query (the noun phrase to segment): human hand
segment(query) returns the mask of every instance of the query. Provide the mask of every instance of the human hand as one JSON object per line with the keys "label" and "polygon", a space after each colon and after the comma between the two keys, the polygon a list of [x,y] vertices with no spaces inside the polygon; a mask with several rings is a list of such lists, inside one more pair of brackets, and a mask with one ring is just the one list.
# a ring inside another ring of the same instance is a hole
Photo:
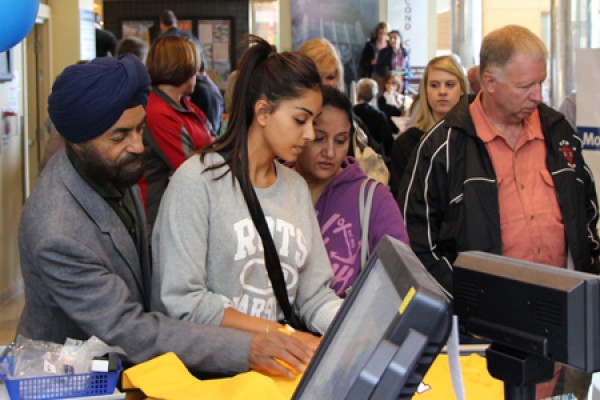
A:
{"label": "human hand", "polygon": [[321,341],[321,338],[309,333],[303,332],[297,330],[290,334],[290,335],[296,338],[302,342],[306,346],[311,350],[313,355]]}
{"label": "human hand", "polygon": [[298,372],[304,372],[314,352],[314,350],[297,337],[276,331],[269,333],[259,333],[254,335],[250,350],[249,363],[250,369],[272,376],[282,376],[291,379],[295,377]]}

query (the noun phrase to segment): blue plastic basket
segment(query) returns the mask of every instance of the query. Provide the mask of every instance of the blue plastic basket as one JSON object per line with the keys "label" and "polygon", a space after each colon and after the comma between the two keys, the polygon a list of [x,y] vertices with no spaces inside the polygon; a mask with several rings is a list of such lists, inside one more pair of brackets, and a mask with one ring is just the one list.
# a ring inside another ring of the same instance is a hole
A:
{"label": "blue plastic basket", "polygon": [[[12,378],[1,374],[0,377],[4,382],[11,400],[34,400],[59,399],[77,397],[106,395],[114,392],[122,367],[119,359],[119,370],[111,372],[93,372],[87,373],[25,378]],[[12,370],[12,361],[9,356],[9,365]]]}

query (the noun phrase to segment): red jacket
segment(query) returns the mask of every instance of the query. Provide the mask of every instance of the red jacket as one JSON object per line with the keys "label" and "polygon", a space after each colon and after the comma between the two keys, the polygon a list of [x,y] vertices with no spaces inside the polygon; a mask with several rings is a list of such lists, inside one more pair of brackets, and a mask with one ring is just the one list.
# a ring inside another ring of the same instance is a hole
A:
{"label": "red jacket", "polygon": [[163,193],[171,174],[190,156],[200,149],[211,143],[215,139],[211,134],[207,118],[203,112],[186,97],[182,99],[183,105],[178,104],[156,87],[153,87],[146,109],[147,114],[145,136],[145,157],[146,173],[139,183],[148,216],[148,223],[152,225]]}

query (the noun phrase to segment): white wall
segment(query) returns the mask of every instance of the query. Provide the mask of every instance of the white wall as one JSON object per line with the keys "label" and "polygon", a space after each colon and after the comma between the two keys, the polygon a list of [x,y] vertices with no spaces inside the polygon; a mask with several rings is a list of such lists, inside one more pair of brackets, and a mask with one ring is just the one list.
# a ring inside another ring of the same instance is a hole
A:
{"label": "white wall", "polygon": [[[0,303],[12,297],[22,287],[19,268],[17,234],[18,223],[23,203],[23,138],[20,116],[24,114],[23,99],[23,45],[18,45],[11,50],[12,63],[17,79],[10,82],[0,82],[0,113],[9,110],[16,111],[19,116],[6,119],[0,119]],[[10,126],[9,134],[5,135],[6,121]]]}
{"label": "white wall", "polygon": [[80,14],[81,10],[93,10],[94,6],[93,0],[48,0],[51,11],[52,41],[52,68],[54,75],[52,81],[66,67],[77,62],[81,59],[81,51]]}

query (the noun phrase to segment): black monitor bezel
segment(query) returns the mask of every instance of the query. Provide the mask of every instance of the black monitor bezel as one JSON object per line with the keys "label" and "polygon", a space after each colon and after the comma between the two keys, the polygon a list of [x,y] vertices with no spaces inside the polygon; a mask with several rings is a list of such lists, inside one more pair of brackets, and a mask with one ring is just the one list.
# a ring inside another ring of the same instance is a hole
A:
{"label": "black monitor bezel", "polygon": [[[454,288],[455,312],[459,319],[460,333],[486,339],[514,349],[590,372],[600,370],[600,276],[477,251],[461,252],[454,264]],[[539,321],[532,322],[535,304],[542,302],[560,302],[560,310],[553,314],[551,322]],[[560,316],[561,322],[554,322]]]}
{"label": "black monitor bezel", "polygon": [[[446,342],[452,325],[452,310],[451,301],[443,289],[427,271],[407,245],[393,238],[387,236],[381,239],[362,272],[323,339],[294,394],[293,399],[300,400],[312,378],[318,371],[319,362],[327,355],[327,350],[335,337],[346,317],[350,312],[358,294],[365,286],[371,273],[377,265],[382,265],[401,298],[403,303],[410,289],[414,288],[411,302],[405,308],[402,313],[398,313],[390,323],[379,343],[385,340],[396,345],[401,345],[411,329],[425,332],[427,339],[426,349],[428,356],[423,360],[416,360],[413,366],[413,375],[409,381],[411,387],[407,389],[414,392],[431,364]],[[422,313],[424,304],[431,312]],[[400,260],[400,265],[396,265],[395,260]],[[400,255],[402,251],[407,252],[404,256]],[[412,317],[412,322],[406,319]],[[350,386],[354,383],[348,382]]]}

